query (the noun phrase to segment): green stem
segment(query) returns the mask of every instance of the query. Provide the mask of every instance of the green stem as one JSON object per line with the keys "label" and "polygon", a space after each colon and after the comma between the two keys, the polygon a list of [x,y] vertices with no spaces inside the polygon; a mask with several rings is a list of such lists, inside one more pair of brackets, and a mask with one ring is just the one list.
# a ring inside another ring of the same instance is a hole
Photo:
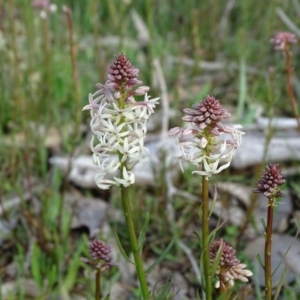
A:
{"label": "green stem", "polygon": [[128,192],[130,190],[122,185],[121,188],[122,201],[128,230],[131,248],[134,257],[136,270],[137,271],[137,275],[139,279],[143,296],[144,300],[149,300],[150,298],[146,277],[143,266],[143,263],[141,258],[137,240],[133,221],[130,204]]}
{"label": "green stem", "polygon": [[101,300],[101,269],[99,268],[96,269],[95,282],[95,300]]}
{"label": "green stem", "polygon": [[271,255],[272,239],[273,219],[274,199],[275,198],[270,198],[268,203],[267,220],[266,235],[265,240],[266,238],[265,245],[265,269],[264,267],[265,275],[265,299],[267,300],[271,300],[272,298],[272,281],[271,260]]}
{"label": "green stem", "polygon": [[[222,284],[221,283],[219,290],[219,294],[221,299],[224,300],[229,300],[230,298],[229,299],[230,294],[227,288]],[[222,280],[222,278],[219,279]]]}
{"label": "green stem", "polygon": [[210,266],[209,247],[210,249],[209,240],[209,209],[208,186],[208,181],[207,176],[203,176],[202,179],[202,202],[203,200],[202,207],[202,232],[203,254],[204,275],[205,279],[205,286],[206,300],[212,300],[212,281],[210,273]]}

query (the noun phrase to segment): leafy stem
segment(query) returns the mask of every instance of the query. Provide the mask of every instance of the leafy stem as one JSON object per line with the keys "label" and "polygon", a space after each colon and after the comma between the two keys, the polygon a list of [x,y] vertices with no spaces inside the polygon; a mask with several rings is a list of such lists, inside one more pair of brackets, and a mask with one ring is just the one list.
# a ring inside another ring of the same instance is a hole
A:
{"label": "leafy stem", "polygon": [[207,176],[203,176],[202,179],[202,202],[203,200],[202,209],[202,231],[203,253],[203,261],[204,269],[205,285],[206,299],[208,300],[212,300],[212,281],[210,273],[210,266],[209,247],[210,249],[209,240],[209,208],[208,187],[209,187],[208,182]]}
{"label": "leafy stem", "polygon": [[[141,257],[139,249],[133,221],[129,197],[129,189],[128,187],[124,187],[124,185],[121,185],[121,190],[122,202],[126,221],[131,249],[133,253],[137,275],[139,279],[143,297],[144,300],[149,300],[150,296],[147,282],[145,272],[143,267],[143,263]],[[123,177],[122,172],[120,172],[121,179]]]}

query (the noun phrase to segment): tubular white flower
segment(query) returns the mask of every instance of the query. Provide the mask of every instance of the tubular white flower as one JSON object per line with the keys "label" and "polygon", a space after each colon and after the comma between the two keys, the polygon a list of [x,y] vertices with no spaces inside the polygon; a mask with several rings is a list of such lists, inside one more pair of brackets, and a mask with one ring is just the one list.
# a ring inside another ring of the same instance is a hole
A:
{"label": "tubular white flower", "polygon": [[[234,153],[241,143],[241,138],[244,132],[236,129],[242,127],[239,125],[235,125],[231,127],[224,127],[224,131],[219,133],[208,140],[204,137],[204,129],[196,126],[192,129],[188,129],[174,128],[169,131],[170,136],[177,134],[176,142],[182,153],[181,159],[183,158],[199,168],[200,170],[193,171],[193,173],[209,177],[220,172],[229,166],[231,162]],[[223,140],[221,138],[223,134],[229,135],[230,136]],[[202,162],[204,167],[202,170]]]}
{"label": "tubular white flower", "polygon": [[128,187],[129,186],[135,182],[135,178],[133,173],[129,171],[128,173],[125,167],[123,167],[123,179],[118,178],[114,177],[115,181],[120,184],[124,186],[124,187]]}
{"label": "tubular white flower", "polygon": [[[135,182],[134,174],[130,170],[138,163],[147,161],[149,151],[144,146],[144,138],[147,131],[146,123],[156,104],[158,104],[158,98],[152,99],[145,93],[144,100],[140,102],[135,102],[134,98],[130,96],[130,102],[123,105],[125,107],[119,107],[116,97],[118,93],[112,93],[109,81],[104,85],[98,84],[99,91],[89,95],[89,104],[84,107],[83,110],[90,109],[91,117],[90,125],[93,135],[90,145],[94,162],[99,167],[99,174],[96,175],[95,180],[99,188],[104,189],[109,189],[111,185],[121,186],[119,185],[129,186]],[[114,180],[108,180],[106,175],[114,173],[123,166],[122,173],[122,178],[113,177]],[[142,88],[138,93],[142,92],[146,88]]]}

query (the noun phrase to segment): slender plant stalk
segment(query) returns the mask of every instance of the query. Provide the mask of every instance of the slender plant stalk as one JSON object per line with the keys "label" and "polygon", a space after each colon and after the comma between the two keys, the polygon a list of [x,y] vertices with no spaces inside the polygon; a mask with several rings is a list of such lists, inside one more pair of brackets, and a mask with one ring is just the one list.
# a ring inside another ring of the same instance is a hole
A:
{"label": "slender plant stalk", "polygon": [[91,13],[93,16],[93,26],[94,46],[94,55],[98,71],[98,75],[99,81],[102,81],[103,70],[104,68],[101,59],[101,54],[100,56],[101,50],[100,39],[100,35],[99,31],[100,27],[99,16],[100,6],[100,2],[97,0],[93,0],[91,4]]}
{"label": "slender plant stalk", "polygon": [[275,201],[274,197],[269,198],[269,199],[267,215],[267,222],[265,242],[265,269],[264,267],[265,275],[265,299],[267,300],[271,300],[272,298],[272,280],[271,259],[272,238],[273,218],[273,212]]}
{"label": "slender plant stalk", "polygon": [[51,79],[51,72],[52,74],[51,67],[51,62],[52,58],[50,46],[49,33],[49,25],[48,18],[41,18],[42,35],[43,41],[44,66],[44,70],[43,79],[44,85],[43,89],[44,93],[43,97],[46,99],[50,95]]}
{"label": "slender plant stalk", "polygon": [[58,220],[60,234],[62,237],[63,225],[63,214],[64,210],[65,194],[67,182],[72,165],[72,158],[75,152],[76,144],[78,143],[80,134],[79,127],[80,129],[81,120],[80,97],[80,92],[78,74],[78,70],[76,56],[76,47],[74,39],[74,34],[72,16],[71,10],[67,6],[63,6],[63,11],[65,15],[67,23],[69,36],[69,50],[70,60],[72,68],[73,95],[75,102],[75,114],[74,118],[75,120],[75,124],[72,139],[74,142],[72,149],[71,149],[68,161],[67,170],[64,176],[62,184],[61,200],[60,205],[59,211]]}
{"label": "slender plant stalk", "polygon": [[144,300],[149,300],[150,296],[147,282],[146,277],[143,266],[143,263],[141,258],[137,240],[132,215],[129,198],[129,193],[128,195],[129,189],[127,188],[122,185],[121,188],[121,192],[123,207],[125,215],[128,230],[131,248],[134,257],[136,270],[137,271],[137,275],[139,279]]}
{"label": "slender plant stalk", "polygon": [[207,176],[203,176],[202,179],[202,202],[203,200],[202,209],[202,232],[203,254],[204,276],[205,277],[206,299],[208,300],[212,300],[212,281],[210,273],[210,269],[209,244],[209,209],[208,186],[208,181]]}
{"label": "slender plant stalk", "polygon": [[191,32],[193,48],[193,55],[195,60],[194,67],[194,74],[199,74],[200,68],[201,55],[200,52],[201,47],[199,29],[199,9],[196,9],[196,8],[192,10],[192,27]]}
{"label": "slender plant stalk", "polygon": [[286,60],[286,69],[287,79],[286,86],[289,98],[293,109],[294,115],[294,116],[296,119],[298,126],[298,131],[300,131],[300,123],[298,111],[297,102],[294,93],[292,83],[292,75],[291,58],[291,54],[289,50],[289,44],[285,45],[284,52]]}
{"label": "slender plant stalk", "polygon": [[278,164],[270,164],[266,166],[263,174],[258,181],[256,189],[252,189],[253,193],[257,193],[262,194],[268,198],[267,223],[265,230],[265,246],[264,253],[265,263],[264,267],[265,277],[265,300],[272,300],[272,280],[271,259],[273,220],[273,211],[276,206],[276,198],[283,196],[283,191],[279,188],[285,181],[282,176],[281,171]]}
{"label": "slender plant stalk", "polygon": [[101,300],[101,269],[99,268],[96,269],[95,280],[95,300]]}
{"label": "slender plant stalk", "polygon": [[[65,14],[68,27],[69,39],[69,44],[70,48],[69,49],[71,65],[72,65],[72,74],[73,88],[74,86],[73,93],[73,97],[75,101],[76,114],[75,115],[75,122],[76,128],[77,130],[80,125],[81,120],[80,101],[79,81],[78,78],[78,70],[76,56],[76,48],[74,38],[74,34],[72,16],[71,10],[67,7],[65,6],[64,5],[63,10]],[[75,129],[75,135],[78,135],[78,133]]]}

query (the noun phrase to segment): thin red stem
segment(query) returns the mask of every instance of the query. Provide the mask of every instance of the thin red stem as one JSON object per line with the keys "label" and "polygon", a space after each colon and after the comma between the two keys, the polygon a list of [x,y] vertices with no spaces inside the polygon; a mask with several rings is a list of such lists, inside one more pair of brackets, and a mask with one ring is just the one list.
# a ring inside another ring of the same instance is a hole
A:
{"label": "thin red stem", "polygon": [[275,203],[275,199],[270,197],[268,205],[267,218],[267,223],[265,241],[265,294],[265,299],[267,300],[271,300],[272,298],[272,280],[271,259],[272,241],[273,219],[273,212]]}

